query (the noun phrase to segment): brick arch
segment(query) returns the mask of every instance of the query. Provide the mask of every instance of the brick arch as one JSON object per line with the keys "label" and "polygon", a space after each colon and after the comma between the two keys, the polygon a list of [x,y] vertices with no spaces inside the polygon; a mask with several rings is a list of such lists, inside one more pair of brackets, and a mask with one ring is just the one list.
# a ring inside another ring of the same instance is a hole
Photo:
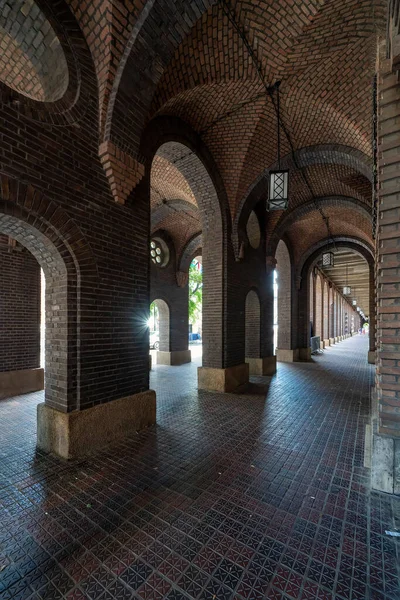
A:
{"label": "brick arch", "polygon": [[80,407],[80,328],[79,310],[83,275],[88,283],[98,278],[97,267],[90,248],[73,220],[59,207],[30,185],[23,184],[5,175],[1,175],[0,198],[0,231],[17,240],[33,254],[44,271],[46,279],[46,341],[45,396],[46,403],[60,411],[69,412]]}
{"label": "brick arch", "polygon": [[253,287],[246,296],[245,303],[245,358],[259,358],[261,350],[261,306],[258,291]]}
{"label": "brick arch", "polygon": [[[358,149],[338,144],[323,144],[301,148],[295,152],[295,159],[300,168],[307,168],[315,165],[334,164],[347,166],[352,168],[372,182],[372,166],[371,159]],[[235,253],[239,252],[240,243],[245,237],[245,227],[250,214],[256,205],[262,200],[266,201],[268,194],[268,176],[270,171],[278,168],[277,163],[273,163],[261,173],[249,187],[238,205],[232,229],[232,237]],[[291,153],[281,158],[281,169],[288,169],[292,172],[296,170],[294,159]]]}
{"label": "brick arch", "polygon": [[[289,228],[293,224],[299,219],[317,210],[314,201],[309,201],[288,212],[284,212],[280,217],[267,241],[267,250],[268,254],[273,253],[279,241]],[[372,221],[372,209],[368,207],[361,201],[351,197],[331,196],[316,199],[318,206],[323,209],[329,207],[339,207],[345,209],[349,209],[356,212]]]}
{"label": "brick arch", "polygon": [[165,158],[177,167],[189,184],[197,203],[202,234],[203,280],[203,366],[223,366],[224,356],[224,339],[225,335],[224,320],[226,301],[225,273],[228,266],[228,252],[227,248],[229,236],[230,216],[224,185],[209,150],[194,131],[179,119],[168,117],[157,117],[149,125],[143,135],[141,149],[146,171],[144,178],[145,185],[149,185],[152,161],[156,154]]}
{"label": "brick arch", "polygon": [[[321,253],[325,249],[332,249],[332,239],[324,239],[313,246],[304,254],[297,266],[297,275],[296,279],[299,281],[298,300],[297,310],[298,314],[297,343],[297,348],[307,348],[309,345],[308,337],[309,333],[308,329],[308,317],[310,310],[310,303],[308,279],[308,275]],[[375,284],[374,269],[375,269],[373,248],[363,240],[342,236],[344,237],[335,237],[335,244],[337,248],[345,248],[350,249],[356,252],[365,259],[369,266],[370,280],[370,351],[375,350],[375,311],[374,296]]]}
{"label": "brick arch", "polygon": [[0,81],[0,95],[6,103],[15,108],[28,119],[54,126],[70,126],[88,117],[96,120],[97,114],[97,81],[92,57],[84,36],[72,12],[68,2],[64,0],[53,2],[49,0],[34,0],[38,7],[51,26],[55,33],[64,54],[68,70],[68,84],[65,92],[60,99],[52,102],[42,102],[27,97],[15,90]]}
{"label": "brick arch", "polygon": [[187,273],[189,269],[191,263],[193,259],[197,256],[202,255],[202,236],[201,231],[188,241],[182,253],[178,262],[178,272]]}

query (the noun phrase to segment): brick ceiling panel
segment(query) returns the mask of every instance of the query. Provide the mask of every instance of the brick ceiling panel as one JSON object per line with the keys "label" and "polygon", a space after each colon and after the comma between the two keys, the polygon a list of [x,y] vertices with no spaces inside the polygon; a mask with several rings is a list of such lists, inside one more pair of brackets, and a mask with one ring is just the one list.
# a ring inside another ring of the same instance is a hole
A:
{"label": "brick ceiling panel", "polygon": [[[286,232],[293,245],[295,263],[299,261],[302,255],[311,247],[320,241],[328,237],[328,233],[320,214],[316,211],[297,219]],[[348,208],[344,211],[339,207],[330,207],[323,210],[329,221],[329,226],[332,236],[346,236],[360,239],[370,244],[372,235],[370,218],[361,215],[357,212]]]}
{"label": "brick ceiling panel", "polygon": [[170,200],[181,199],[191,203],[197,205],[195,197],[188,182],[176,166],[168,160],[157,154],[154,158],[151,170],[151,203],[152,209],[159,205],[165,200]]}

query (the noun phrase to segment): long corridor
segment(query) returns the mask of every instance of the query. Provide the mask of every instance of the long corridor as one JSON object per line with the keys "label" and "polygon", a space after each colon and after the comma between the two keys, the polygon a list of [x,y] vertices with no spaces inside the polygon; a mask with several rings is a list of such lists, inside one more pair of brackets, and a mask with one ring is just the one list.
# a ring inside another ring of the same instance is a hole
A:
{"label": "long corridor", "polygon": [[256,378],[247,393],[231,395],[196,391],[196,363],[175,367],[155,367],[151,384],[157,392],[158,405],[157,424],[81,462],[67,463],[35,451],[36,407],[43,394],[30,394],[0,402],[1,437],[0,442],[0,599],[19,598],[117,599],[170,600],[199,599],[212,600],[302,599],[395,600],[400,598],[398,564],[400,541],[384,532],[400,530],[400,498],[370,491],[365,432],[369,419],[373,368],[367,364],[367,339],[357,336],[328,349],[310,363],[280,364],[274,378]]}

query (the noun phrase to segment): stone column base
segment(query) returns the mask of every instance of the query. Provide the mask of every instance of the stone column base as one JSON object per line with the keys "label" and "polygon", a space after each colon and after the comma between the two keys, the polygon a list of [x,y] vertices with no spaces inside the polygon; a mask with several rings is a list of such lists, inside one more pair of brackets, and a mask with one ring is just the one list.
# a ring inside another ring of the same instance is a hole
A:
{"label": "stone column base", "polygon": [[307,347],[309,348],[299,348],[298,351],[298,357],[299,361],[311,361],[311,347]]}
{"label": "stone column base", "polygon": [[249,367],[249,371],[250,375],[263,376],[273,376],[276,372],[276,366],[277,356],[269,356],[271,357],[255,358],[246,358],[245,360]]}
{"label": "stone column base", "polygon": [[372,463],[371,480],[372,488],[376,490],[392,494],[400,495],[400,439],[396,439],[386,436],[382,436],[375,433],[372,436]]}
{"label": "stone column base", "polygon": [[46,452],[55,454],[65,459],[72,459],[81,457],[93,451],[104,448],[108,444],[153,424],[156,422],[156,395],[154,391],[150,390],[127,397],[112,401],[84,410],[65,413],[56,410],[43,403],[39,404],[37,408],[37,447]]}
{"label": "stone column base", "polygon": [[241,386],[249,382],[249,365],[245,363],[236,366],[225,368],[220,368],[198,367],[198,389],[221,392],[234,392]]}
{"label": "stone column base", "polygon": [[297,361],[299,357],[299,353],[298,349],[278,349],[277,347],[276,354],[276,358],[278,362],[286,362],[290,363],[295,362]]}
{"label": "stone column base", "polygon": [[330,339],[328,338],[329,339],[325,339],[323,340],[324,348],[328,347],[332,344],[330,344]]}
{"label": "stone column base", "polygon": [[157,351],[156,360],[157,364],[162,365],[166,365],[177,366],[191,362],[191,350],[184,350],[182,351],[173,351],[169,352],[163,351]]}
{"label": "stone column base", "polygon": [[329,338],[329,341],[330,345],[334,345],[335,343],[335,338]]}
{"label": "stone column base", "polygon": [[376,352],[374,351],[368,351],[368,363],[371,364],[375,364],[376,360]]}
{"label": "stone column base", "polygon": [[0,372],[0,398],[5,398],[42,390],[44,389],[44,371],[41,367],[34,369],[21,370]]}

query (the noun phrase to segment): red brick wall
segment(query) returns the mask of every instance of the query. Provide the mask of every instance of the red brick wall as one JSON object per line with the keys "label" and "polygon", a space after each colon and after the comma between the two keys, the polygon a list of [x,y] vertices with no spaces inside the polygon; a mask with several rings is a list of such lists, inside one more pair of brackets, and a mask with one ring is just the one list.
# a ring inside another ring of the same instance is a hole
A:
{"label": "red brick wall", "polygon": [[397,73],[390,72],[389,65],[384,61],[378,83],[379,94],[378,98],[378,153],[379,175],[379,193],[377,243],[377,262],[376,266],[377,282],[377,359],[376,384],[379,406],[379,432],[400,436],[400,259],[400,181],[399,177],[400,161],[400,85]]}
{"label": "red brick wall", "polygon": [[8,237],[0,235],[0,371],[9,371],[36,368],[40,366],[40,268],[38,263],[31,253],[19,245],[12,249],[8,244]]}

